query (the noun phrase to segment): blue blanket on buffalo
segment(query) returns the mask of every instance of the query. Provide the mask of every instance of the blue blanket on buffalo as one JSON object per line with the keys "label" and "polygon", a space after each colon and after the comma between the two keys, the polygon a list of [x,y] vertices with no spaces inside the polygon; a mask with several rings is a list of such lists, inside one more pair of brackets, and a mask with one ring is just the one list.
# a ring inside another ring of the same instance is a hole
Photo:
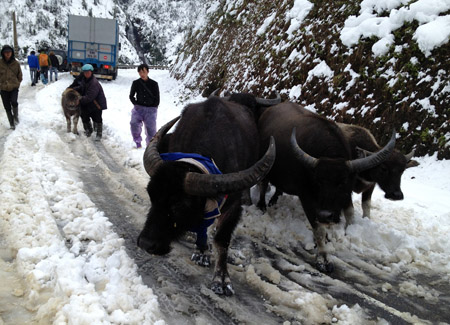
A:
{"label": "blue blanket on buffalo", "polygon": [[[214,223],[215,219],[221,214],[220,209],[226,201],[226,195],[218,198],[208,198],[205,207],[204,221],[196,227],[193,228],[189,231],[195,232],[197,235],[196,245],[201,248],[205,248],[207,245],[207,228]],[[198,154],[192,153],[171,152],[169,153],[164,153],[159,156],[165,161],[183,161],[192,164],[201,169],[204,174],[222,174],[220,170],[217,167],[212,159]]]}

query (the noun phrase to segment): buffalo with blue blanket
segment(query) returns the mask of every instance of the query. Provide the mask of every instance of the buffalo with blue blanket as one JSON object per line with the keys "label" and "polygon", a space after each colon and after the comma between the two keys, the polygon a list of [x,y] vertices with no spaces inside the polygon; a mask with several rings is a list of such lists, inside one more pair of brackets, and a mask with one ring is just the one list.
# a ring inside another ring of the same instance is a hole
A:
{"label": "buffalo with blue blanket", "polygon": [[[152,254],[163,255],[169,252],[171,243],[188,231],[195,231],[201,237],[208,222],[208,213],[214,210],[217,217],[214,244],[216,254],[216,265],[211,289],[218,294],[233,295],[233,290],[227,267],[227,256],[232,234],[239,220],[242,211],[241,202],[242,192],[262,180],[269,171],[275,159],[275,147],[273,140],[264,156],[259,160],[259,141],[254,112],[247,107],[215,97],[203,102],[189,105],[184,109],[179,120],[174,119],[159,130],[144,153],[144,167],[151,178],[147,188],[151,201],[151,206],[144,228],[138,238],[137,246]],[[171,135],[167,148],[168,153],[177,153],[178,157],[161,156],[158,150],[161,139],[178,120],[178,125]],[[201,254],[206,254],[205,239],[197,239],[197,248]],[[201,161],[204,157],[208,163],[213,163],[218,171],[210,170]],[[196,260],[200,264],[207,264],[202,257],[197,255]]]}

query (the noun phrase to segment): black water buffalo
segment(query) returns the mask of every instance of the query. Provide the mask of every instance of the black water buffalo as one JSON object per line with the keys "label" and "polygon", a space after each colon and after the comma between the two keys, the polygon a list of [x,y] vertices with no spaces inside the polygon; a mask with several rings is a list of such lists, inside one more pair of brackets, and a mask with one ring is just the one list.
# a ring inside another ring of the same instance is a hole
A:
{"label": "black water buffalo", "polygon": [[[225,100],[237,103],[244,106],[251,111],[254,116],[256,121],[258,121],[260,116],[265,109],[272,106],[279,104],[281,100],[279,93],[276,94],[276,98],[272,99],[262,98],[256,96],[250,93],[233,93],[226,96],[220,97]],[[252,203],[250,192],[250,188],[249,190],[243,191],[242,203],[245,205],[251,205]],[[218,95],[219,89],[217,89],[208,97],[210,98]]]}
{"label": "black water buffalo", "polygon": [[[371,197],[376,183],[385,193],[385,198],[393,200],[402,200],[404,197],[400,187],[401,181],[401,177],[405,169],[413,166],[414,161],[411,161],[414,151],[410,152],[406,156],[396,149],[387,157],[388,158],[380,164],[374,167],[358,173],[353,191],[357,193],[362,193],[362,201],[363,217],[370,217]],[[352,151],[352,159],[370,156],[381,149],[374,137],[366,128],[354,125],[338,123],[338,125],[348,140]],[[344,210],[347,221],[347,223],[352,223],[354,214],[353,204],[352,204]]]}
{"label": "black water buffalo", "polygon": [[251,111],[243,106],[214,97],[200,103],[188,105],[183,111],[175,131],[170,134],[170,140],[166,145],[169,153],[183,153],[196,154],[206,157],[211,157],[218,168],[224,174],[206,174],[198,164],[185,159],[172,161],[162,159],[158,149],[159,142],[176,121],[172,121],[160,129],[146,150],[144,156],[144,166],[151,178],[147,188],[151,201],[151,206],[144,228],[138,238],[137,245],[149,253],[161,255],[170,252],[170,243],[189,230],[197,232],[197,243],[198,252],[192,256],[198,264],[204,265],[207,248],[205,235],[204,241],[198,241],[202,230],[206,236],[206,228],[209,224],[209,220],[205,220],[205,212],[211,201],[217,207],[220,201],[227,195],[216,222],[216,233],[214,237],[214,244],[217,254],[215,271],[211,289],[218,294],[232,295],[233,290],[227,269],[227,255],[231,237],[241,215],[241,192],[257,183],[266,176],[275,159],[275,146],[273,138],[267,151],[260,160],[258,131],[255,119]]}
{"label": "black water buffalo", "polygon": [[[412,159],[415,150],[406,155],[402,154],[399,150],[395,149],[387,159],[379,165],[364,171],[358,174],[353,189],[355,193],[362,193],[362,203],[363,217],[370,217],[371,201],[371,197],[376,184],[385,192],[385,198],[392,200],[402,200],[404,197],[400,187],[402,174],[406,168],[417,166],[418,163]],[[382,149],[368,129],[359,126],[341,123],[337,123],[343,132],[349,143],[351,150],[353,159],[369,156]],[[344,209],[347,225],[353,223],[354,215],[353,203],[350,206]],[[269,202],[269,206],[276,204],[279,196],[283,193],[278,187]],[[258,204],[261,209],[265,210],[265,202],[262,198]]]}
{"label": "black water buffalo", "polygon": [[[275,162],[267,177],[270,182],[280,190],[289,194],[298,196],[301,202],[306,215],[312,227],[315,241],[317,246],[317,267],[322,271],[333,271],[333,266],[329,261],[325,248],[326,232],[326,224],[339,222],[342,210],[351,204],[351,195],[357,174],[381,163],[393,150],[395,143],[394,134],[388,145],[377,153],[366,158],[352,160],[350,146],[342,131],[335,123],[309,111],[296,103],[285,102],[265,109],[258,122],[262,149],[267,146],[272,135],[275,139],[277,150]],[[265,188],[260,195],[265,196]]]}

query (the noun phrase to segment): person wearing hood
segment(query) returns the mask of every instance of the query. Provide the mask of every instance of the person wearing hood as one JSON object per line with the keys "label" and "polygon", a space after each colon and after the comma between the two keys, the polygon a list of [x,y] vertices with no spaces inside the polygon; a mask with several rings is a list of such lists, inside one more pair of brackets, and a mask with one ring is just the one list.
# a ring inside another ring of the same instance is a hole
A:
{"label": "person wearing hood", "polygon": [[86,136],[90,137],[94,130],[91,123],[92,118],[96,132],[96,141],[100,141],[102,137],[102,110],[107,109],[107,103],[102,86],[93,74],[94,69],[91,64],[84,64],[80,74],[68,88],[71,88],[79,92],[82,97],[79,102],[81,109],[81,117]]}
{"label": "person wearing hood", "polygon": [[0,87],[2,102],[10,124],[10,129],[14,130],[16,125],[19,123],[18,112],[18,95],[20,84],[22,80],[22,71],[19,62],[15,58],[13,48],[8,45],[4,45],[1,51],[0,68]]}

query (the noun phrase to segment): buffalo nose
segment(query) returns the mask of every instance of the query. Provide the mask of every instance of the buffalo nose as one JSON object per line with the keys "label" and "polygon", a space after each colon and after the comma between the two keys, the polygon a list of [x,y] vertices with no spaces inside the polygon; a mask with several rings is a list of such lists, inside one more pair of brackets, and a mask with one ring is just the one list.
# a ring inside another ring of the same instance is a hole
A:
{"label": "buffalo nose", "polygon": [[403,200],[404,197],[402,192],[400,191],[394,191],[396,192],[387,193],[385,194],[385,198],[392,200]]}

